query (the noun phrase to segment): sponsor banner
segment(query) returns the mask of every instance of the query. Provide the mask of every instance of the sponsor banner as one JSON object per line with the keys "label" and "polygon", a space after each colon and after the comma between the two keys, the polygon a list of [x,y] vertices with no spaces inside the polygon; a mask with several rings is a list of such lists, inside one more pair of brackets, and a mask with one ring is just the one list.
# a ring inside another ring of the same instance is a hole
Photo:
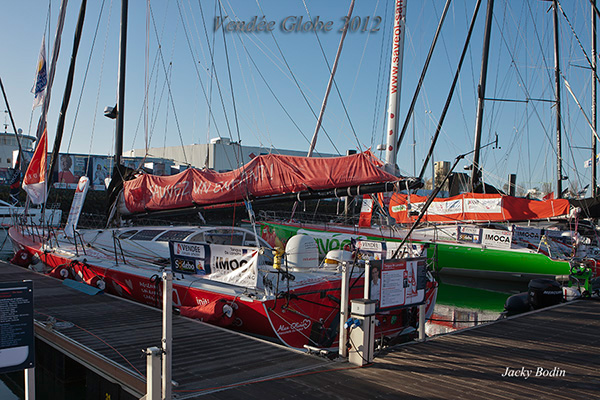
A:
{"label": "sponsor banner", "polygon": [[79,180],[73,199],[67,222],[65,226],[64,232],[67,237],[73,237],[74,235],[85,199],[87,193],[89,188],[89,179],[83,175]]}
{"label": "sponsor banner", "polygon": [[210,264],[211,274],[210,279],[216,280],[242,286],[257,287],[258,281],[258,249],[251,247],[221,245],[210,245]]}
{"label": "sponsor banner", "polygon": [[209,259],[210,261],[210,245],[174,241],[169,243],[171,256],[171,264],[173,271],[189,274],[206,275],[211,273]]}
{"label": "sponsor banner", "polygon": [[387,243],[383,242],[362,240],[356,242],[356,246],[358,250],[357,255],[357,259],[368,260],[379,260],[387,258],[386,256],[387,252]]}
{"label": "sponsor banner", "polygon": [[477,244],[481,243],[481,228],[479,228],[468,226],[457,226],[457,240],[462,242],[477,243]]}
{"label": "sponsor banner", "polygon": [[492,229],[486,229],[485,227],[482,231],[482,235],[481,244],[489,247],[507,249],[511,247],[512,239],[512,232],[508,231]]}
{"label": "sponsor banner", "polygon": [[532,244],[537,246],[539,244],[543,234],[541,229],[530,227],[525,227],[513,225],[512,229],[513,235],[513,242],[519,243]]}
{"label": "sponsor banner", "polygon": [[502,213],[502,197],[496,198],[464,198],[464,213]]}
{"label": "sponsor banner", "polygon": [[442,201],[433,201],[429,207],[427,213],[430,215],[440,215],[459,214],[463,212],[463,206],[462,199],[452,199],[454,200]]}
{"label": "sponsor banner", "polygon": [[313,238],[317,244],[320,257],[325,257],[330,250],[351,250],[351,242],[353,238],[358,240],[366,238],[361,235],[354,235],[321,231],[317,231],[302,229],[298,229],[297,234],[304,234]]}
{"label": "sponsor banner", "polygon": [[380,311],[417,305],[423,303],[425,299],[426,275],[426,258],[408,258],[406,259],[388,259],[381,262],[375,261],[371,263],[370,273],[371,291],[371,298],[379,301],[377,309]]}
{"label": "sponsor banner", "polygon": [[258,249],[251,247],[193,243],[173,241],[170,243],[171,263],[173,271],[189,274],[205,275],[207,279],[215,280],[248,287],[257,287],[258,279]]}

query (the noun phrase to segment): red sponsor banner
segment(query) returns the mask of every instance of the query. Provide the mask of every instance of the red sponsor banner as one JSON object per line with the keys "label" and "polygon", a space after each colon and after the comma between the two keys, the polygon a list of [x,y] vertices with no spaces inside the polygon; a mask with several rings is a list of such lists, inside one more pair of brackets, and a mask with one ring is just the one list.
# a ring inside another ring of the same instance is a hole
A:
{"label": "red sponsor banner", "polygon": [[[543,201],[515,197],[497,194],[488,194],[467,193],[448,198],[439,198],[434,200],[429,207],[423,221],[442,222],[473,221],[518,221],[549,218],[569,214],[569,200],[563,199],[551,199]],[[416,219],[427,199],[423,196],[412,195],[408,196],[394,193],[390,205],[390,214],[400,223],[411,223]],[[410,215],[408,211],[417,211]]]}

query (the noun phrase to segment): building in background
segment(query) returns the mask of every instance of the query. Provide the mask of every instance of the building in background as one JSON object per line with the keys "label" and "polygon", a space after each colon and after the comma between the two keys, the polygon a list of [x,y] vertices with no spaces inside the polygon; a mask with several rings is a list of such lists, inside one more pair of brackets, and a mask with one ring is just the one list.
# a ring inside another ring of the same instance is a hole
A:
{"label": "building in background", "polygon": [[[123,153],[123,165],[133,169],[143,168],[146,172],[158,175],[172,175],[180,172],[190,167],[201,168],[205,167],[221,172],[229,171],[240,167],[259,155],[272,154],[290,155],[306,157],[307,151],[301,151],[285,150],[241,145],[226,138],[214,138],[207,144],[196,144],[192,145],[149,149],[147,157],[145,150],[133,150]],[[91,181],[90,190],[105,190],[110,180],[113,168],[114,157],[106,155],[102,155],[71,153],[60,153],[57,161],[58,171],[53,178],[55,188],[75,189],[80,176],[87,176]],[[10,134],[6,134],[6,155],[0,154],[7,163],[6,171],[8,177],[8,167],[13,167],[18,152],[16,142],[12,134],[13,143],[9,139]],[[33,144],[36,137],[23,136],[27,144],[23,155],[26,167],[33,156]],[[332,154],[315,154],[316,157],[334,157]],[[3,138],[4,137],[0,136],[0,146]],[[0,168],[0,180],[2,173]]]}
{"label": "building in background", "polygon": [[[16,136],[14,133],[6,132],[6,126],[5,128],[5,132],[0,132],[0,183],[6,183],[12,175],[11,169],[14,167],[18,153],[18,146]],[[35,143],[36,138],[32,136],[24,135],[19,132],[19,140],[24,151],[32,151],[34,141]]]}
{"label": "building in background", "polygon": [[[196,144],[190,145],[148,149],[148,154],[154,158],[166,160],[172,160],[173,167],[178,170],[183,170],[189,166],[199,168],[208,168],[220,172],[230,171],[238,168],[247,163],[258,155],[275,154],[306,157],[307,151],[286,150],[270,148],[250,146],[244,146],[227,138],[220,137],[211,139],[209,144]],[[143,149],[136,149],[124,153],[124,156],[135,157],[141,157],[147,152]],[[333,157],[333,154],[319,154],[315,152],[314,157]],[[169,170],[164,173],[170,174]]]}

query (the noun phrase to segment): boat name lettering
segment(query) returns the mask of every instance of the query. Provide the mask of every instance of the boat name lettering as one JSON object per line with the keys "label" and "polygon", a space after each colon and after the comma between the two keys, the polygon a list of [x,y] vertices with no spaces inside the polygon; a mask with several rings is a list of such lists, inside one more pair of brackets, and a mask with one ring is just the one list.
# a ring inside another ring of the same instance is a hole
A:
{"label": "boat name lettering", "polygon": [[290,333],[290,331],[297,331],[304,330],[308,329],[311,325],[311,321],[308,319],[304,319],[303,321],[297,322],[293,322],[287,325],[280,325],[277,330],[277,332],[281,334],[284,333]]}
{"label": "boat name lettering", "polygon": [[155,289],[156,285],[154,283],[146,282],[139,282],[139,286],[142,288],[153,289]]}
{"label": "boat name lettering", "polygon": [[151,192],[152,196],[161,197],[180,197],[187,196],[191,193],[188,189],[191,183],[187,181],[183,181],[172,185],[163,186],[150,184],[148,187]]}

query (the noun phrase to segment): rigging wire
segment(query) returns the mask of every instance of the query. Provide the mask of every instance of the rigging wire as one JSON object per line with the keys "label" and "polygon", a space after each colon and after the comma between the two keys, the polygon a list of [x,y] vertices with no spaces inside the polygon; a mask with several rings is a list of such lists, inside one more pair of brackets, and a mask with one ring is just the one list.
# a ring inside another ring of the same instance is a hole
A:
{"label": "rigging wire", "polygon": [[[241,143],[241,136],[240,134],[238,116],[234,90],[228,51],[227,43],[225,35],[225,31],[223,28],[222,32],[225,56],[226,63],[229,80],[232,102],[235,124],[238,142]],[[239,149],[239,153],[234,153],[236,157],[237,165],[239,165],[242,160],[241,149]],[[221,1],[219,0],[219,12],[222,20],[223,16],[222,12],[223,8]],[[245,171],[243,173],[245,176]]]}
{"label": "rigging wire", "polygon": [[[76,124],[86,83],[95,45],[104,8],[105,0],[103,0],[101,6],[94,34],[86,67],[75,113],[67,148],[67,153],[69,153]],[[87,162],[85,174],[87,174],[91,157],[91,151],[94,129],[92,131],[90,145],[88,152]],[[98,107],[96,105],[95,109],[93,123],[93,129],[95,125]],[[101,73],[100,77],[102,77],[103,62],[102,64]],[[110,15],[109,17],[109,24],[110,22]],[[97,97],[97,102],[98,100],[99,94]],[[111,2],[111,8],[112,6],[112,0]],[[103,60],[104,62],[104,54],[103,56]],[[99,87],[100,89],[100,82]]]}
{"label": "rigging wire", "polygon": [[[158,31],[156,25],[156,23],[150,2],[149,5],[151,15],[153,24],[154,30],[158,44],[158,51],[160,55],[161,63],[164,71],[165,77],[168,77],[168,73],[162,52],[162,47],[160,44],[160,39],[158,36]],[[180,126],[179,121],[176,110],[172,93],[171,86],[167,81],[167,85],[169,97],[171,103],[179,137],[180,141],[183,147],[183,139]],[[184,159],[187,160],[185,153],[185,149],[182,149],[183,153]]]}
{"label": "rigging wire", "polygon": [[[375,95],[375,106],[373,112],[370,147],[374,147],[375,134],[378,129],[377,127],[380,121],[385,120],[377,116],[381,115],[385,116],[385,112],[382,109],[388,101],[389,93],[385,89],[385,87],[389,86],[389,74],[383,75],[384,57],[387,53],[384,48],[390,48],[391,37],[386,41],[384,36],[381,41],[378,73],[376,82]],[[384,31],[390,31],[389,25],[392,19],[390,18],[384,18]],[[387,1],[388,6],[384,10],[385,14],[389,15],[389,8],[391,7],[391,3]],[[385,134],[383,130],[381,132],[382,137],[380,142],[383,143]]]}
{"label": "rigging wire", "polygon": [[[318,118],[317,115],[310,104],[296,77],[288,63],[279,44],[274,35],[272,31],[269,31],[270,34],[277,48],[280,55],[292,78],[309,109],[315,118],[315,120]],[[261,6],[258,0],[256,0],[257,5],[262,14],[262,15],[266,15]]]}
{"label": "rigging wire", "polygon": [[[342,106],[355,139],[357,143],[357,148],[361,150],[361,146],[344,101],[334,76],[335,72],[330,65],[317,32],[317,30],[314,30],[315,37],[317,40],[320,49],[331,77],[332,82],[335,87]],[[341,39],[338,52],[341,54],[342,43],[349,27],[350,21],[350,17],[352,14],[352,10],[354,6],[354,0],[352,0],[348,16]],[[326,132],[326,135],[332,145],[338,154],[341,154],[330,136]],[[312,17],[309,11],[305,0],[302,0],[307,14],[310,20],[312,21]],[[315,135],[316,135],[320,126],[319,120],[317,120],[318,126]],[[337,67],[337,61],[335,62],[333,68]],[[312,154],[312,147],[310,152]],[[326,99],[324,101],[326,105]],[[316,137],[315,139],[315,145],[316,143]]]}

